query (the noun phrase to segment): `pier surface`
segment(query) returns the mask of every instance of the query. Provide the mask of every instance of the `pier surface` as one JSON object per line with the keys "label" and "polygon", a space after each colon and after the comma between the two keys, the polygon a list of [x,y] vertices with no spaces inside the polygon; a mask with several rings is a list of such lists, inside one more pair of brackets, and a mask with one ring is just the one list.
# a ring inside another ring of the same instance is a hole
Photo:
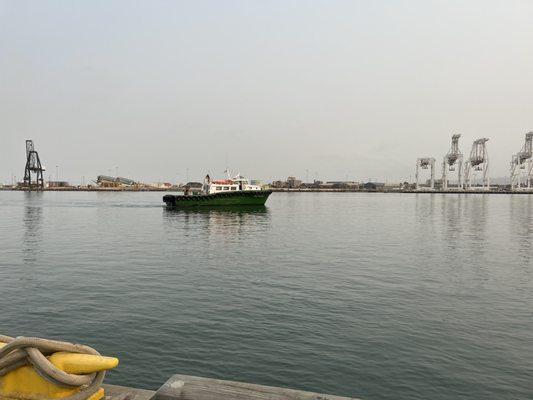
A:
{"label": "pier surface", "polygon": [[255,384],[207,378],[184,375],[177,375],[171,377],[156,391],[144,390],[112,385],[103,385],[106,393],[105,400],[246,400],[250,399],[257,400],[357,400],[357,399],[284,388],[259,385]]}
{"label": "pier surface", "polygon": [[149,400],[154,396],[155,392],[150,390],[130,388],[128,387],[113,385],[103,384],[102,386],[105,391],[105,400]]}

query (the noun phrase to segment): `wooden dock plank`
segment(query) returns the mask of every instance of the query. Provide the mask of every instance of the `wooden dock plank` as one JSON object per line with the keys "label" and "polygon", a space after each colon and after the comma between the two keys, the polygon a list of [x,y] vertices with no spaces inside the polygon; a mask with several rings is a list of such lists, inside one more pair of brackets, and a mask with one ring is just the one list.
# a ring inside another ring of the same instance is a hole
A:
{"label": "wooden dock plank", "polygon": [[349,400],[349,398],[297,390],[238,382],[182,375],[174,375],[156,392],[154,400]]}
{"label": "wooden dock plank", "polygon": [[106,384],[102,385],[105,391],[105,400],[149,400],[154,396],[155,392],[150,390],[138,389],[121,386],[111,385]]}

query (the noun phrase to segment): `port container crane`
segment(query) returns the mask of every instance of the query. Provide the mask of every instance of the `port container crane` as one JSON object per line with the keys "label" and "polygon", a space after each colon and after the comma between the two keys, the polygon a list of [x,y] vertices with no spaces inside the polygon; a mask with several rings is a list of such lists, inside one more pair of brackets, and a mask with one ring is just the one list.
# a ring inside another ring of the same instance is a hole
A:
{"label": "port container crane", "polygon": [[415,173],[416,181],[416,190],[420,189],[419,188],[419,177],[420,169],[429,169],[429,167],[431,172],[430,179],[430,189],[434,190],[435,172],[435,158],[427,157],[423,158],[419,158],[417,159],[416,168],[416,175]]}
{"label": "port container crane", "polygon": [[533,130],[525,135],[525,142],[520,152],[512,156],[511,167],[511,190],[518,190],[522,188],[531,189],[533,181]]}
{"label": "port container crane", "polygon": [[488,173],[489,165],[489,161],[486,143],[489,139],[487,138],[481,138],[474,141],[472,147],[469,157],[465,164],[465,177],[464,179],[465,189],[471,189],[473,171],[477,171],[482,172],[482,190],[490,190],[490,182]]}
{"label": "port container crane", "polygon": [[[42,166],[38,152],[35,150],[33,140],[26,140],[26,161],[24,177],[24,186],[30,190],[35,189],[40,190],[44,189],[44,185],[43,172],[46,169]],[[35,177],[32,181],[32,174]]]}
{"label": "port container crane", "polygon": [[448,172],[457,170],[457,189],[462,189],[462,177],[463,159],[463,155],[459,149],[459,138],[462,136],[459,134],[454,134],[452,137],[452,144],[451,148],[448,152],[444,157],[443,163],[442,184],[442,190],[448,190]]}

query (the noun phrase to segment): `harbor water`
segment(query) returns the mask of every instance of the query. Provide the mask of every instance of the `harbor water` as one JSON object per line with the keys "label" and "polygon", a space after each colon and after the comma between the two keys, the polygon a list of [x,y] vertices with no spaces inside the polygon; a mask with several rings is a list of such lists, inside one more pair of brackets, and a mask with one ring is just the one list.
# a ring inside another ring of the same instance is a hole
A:
{"label": "harbor water", "polygon": [[107,382],[154,389],[175,373],[235,380],[371,399],[533,399],[533,195],[472,195],[344,193],[273,193],[264,208],[169,211],[162,206],[162,193],[0,192],[0,334],[38,336],[83,342],[121,360],[119,368],[108,375]]}

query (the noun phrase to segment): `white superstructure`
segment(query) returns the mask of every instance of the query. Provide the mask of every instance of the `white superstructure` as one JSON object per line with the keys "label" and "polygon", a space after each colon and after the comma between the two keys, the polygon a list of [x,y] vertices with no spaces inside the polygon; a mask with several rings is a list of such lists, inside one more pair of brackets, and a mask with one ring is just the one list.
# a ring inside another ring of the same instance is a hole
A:
{"label": "white superstructure", "polygon": [[207,194],[240,191],[247,191],[262,190],[261,186],[255,185],[250,184],[248,179],[239,174],[232,178],[230,176],[228,172],[228,178],[223,180],[212,180],[208,174],[204,180],[204,192]]}

